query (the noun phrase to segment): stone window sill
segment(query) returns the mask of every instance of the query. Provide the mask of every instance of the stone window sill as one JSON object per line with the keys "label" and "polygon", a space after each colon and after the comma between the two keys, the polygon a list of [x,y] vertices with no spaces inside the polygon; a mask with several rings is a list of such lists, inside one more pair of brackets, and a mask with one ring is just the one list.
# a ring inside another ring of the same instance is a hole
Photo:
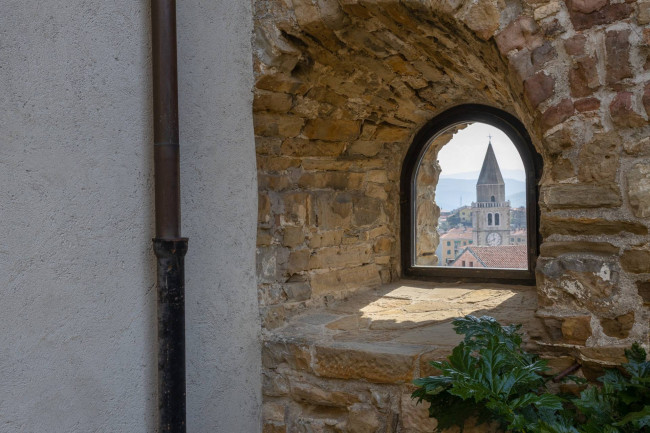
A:
{"label": "stone window sill", "polygon": [[529,351],[545,333],[541,320],[535,316],[537,297],[535,287],[491,284],[452,284],[402,280],[373,290],[364,292],[323,308],[308,310],[294,317],[284,326],[268,332],[265,337],[263,359],[264,367],[273,369],[283,366],[325,378],[366,380],[375,383],[407,383],[416,378],[433,373],[427,361],[444,359],[461,339],[452,329],[451,322],[453,318],[469,314],[477,316],[489,315],[504,323],[522,323],[527,336],[526,341]]}

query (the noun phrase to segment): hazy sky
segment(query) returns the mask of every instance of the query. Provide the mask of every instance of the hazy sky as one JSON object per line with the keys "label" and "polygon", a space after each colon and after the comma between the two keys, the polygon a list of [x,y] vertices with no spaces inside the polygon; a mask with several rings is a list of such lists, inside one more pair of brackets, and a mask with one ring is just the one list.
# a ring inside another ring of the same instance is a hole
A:
{"label": "hazy sky", "polygon": [[446,176],[451,174],[480,171],[487,149],[490,134],[494,151],[501,170],[519,170],[524,171],[523,163],[514,145],[506,135],[500,129],[484,123],[474,123],[455,134],[452,140],[441,149],[438,155],[438,160],[442,170],[441,175]]}

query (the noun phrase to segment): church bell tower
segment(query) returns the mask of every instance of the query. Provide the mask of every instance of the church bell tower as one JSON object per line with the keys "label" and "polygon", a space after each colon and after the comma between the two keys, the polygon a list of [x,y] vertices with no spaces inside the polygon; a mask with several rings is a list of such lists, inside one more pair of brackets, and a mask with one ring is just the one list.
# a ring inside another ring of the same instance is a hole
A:
{"label": "church bell tower", "polygon": [[474,244],[478,246],[489,246],[510,245],[510,202],[505,200],[505,184],[490,140],[476,187],[476,202],[472,202],[472,220]]}

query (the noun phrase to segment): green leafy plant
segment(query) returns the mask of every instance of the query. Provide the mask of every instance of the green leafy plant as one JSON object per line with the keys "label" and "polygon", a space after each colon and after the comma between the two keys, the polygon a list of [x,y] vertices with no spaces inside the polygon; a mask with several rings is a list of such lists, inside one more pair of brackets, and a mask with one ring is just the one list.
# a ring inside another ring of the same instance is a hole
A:
{"label": "green leafy plant", "polygon": [[455,425],[462,428],[469,419],[475,419],[478,424],[496,420],[502,428],[515,433],[627,433],[635,432],[650,433],[650,362],[646,361],[646,352],[637,343],[626,353],[629,363],[622,365],[623,371],[610,370],[601,378],[602,386],[587,387],[578,398],[568,399],[548,392],[545,378],[540,374],[547,370],[546,362],[522,349],[521,325],[501,326],[494,318],[467,316],[453,320],[455,332],[464,335],[464,340],[456,347],[446,361],[434,361],[430,364],[440,371],[440,375],[417,379],[414,383],[419,387],[411,397],[430,403],[429,414],[438,420],[437,433]]}
{"label": "green leafy plant", "polygon": [[606,371],[604,375],[598,379],[603,385],[598,387],[589,387],[582,392],[579,399],[572,401],[585,419],[579,431],[586,433],[634,433],[639,432],[650,433],[650,361],[646,361],[646,351],[635,343],[631,349],[624,351],[629,362],[622,365],[622,371],[613,369]]}

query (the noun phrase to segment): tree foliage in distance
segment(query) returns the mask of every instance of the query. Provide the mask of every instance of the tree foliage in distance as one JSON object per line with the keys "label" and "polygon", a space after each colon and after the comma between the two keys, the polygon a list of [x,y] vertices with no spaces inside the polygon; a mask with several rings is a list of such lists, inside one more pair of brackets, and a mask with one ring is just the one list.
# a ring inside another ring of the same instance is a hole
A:
{"label": "tree foliage in distance", "polygon": [[436,433],[456,425],[462,428],[469,419],[475,419],[477,424],[496,420],[504,430],[522,433],[627,433],[635,432],[650,433],[650,362],[645,361],[646,353],[637,343],[626,353],[629,362],[623,365],[625,374],[615,370],[608,371],[602,379],[603,386],[586,388],[578,399],[567,400],[546,390],[546,381],[540,373],[547,370],[546,362],[522,350],[521,325],[502,326],[492,317],[464,316],[453,321],[455,332],[464,335],[464,340],[456,347],[446,361],[434,361],[430,364],[440,371],[440,375],[421,378],[413,382],[419,387],[411,396],[430,403],[429,414],[438,420]]}

